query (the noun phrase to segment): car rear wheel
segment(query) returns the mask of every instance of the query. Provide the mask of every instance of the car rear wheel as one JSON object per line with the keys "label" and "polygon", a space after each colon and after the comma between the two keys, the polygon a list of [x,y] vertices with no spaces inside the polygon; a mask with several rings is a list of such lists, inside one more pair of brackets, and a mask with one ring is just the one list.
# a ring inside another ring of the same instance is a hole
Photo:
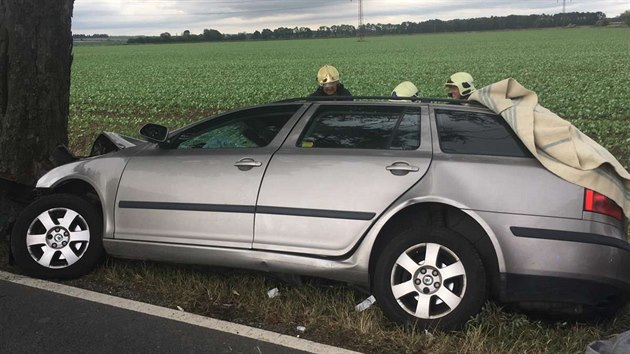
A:
{"label": "car rear wheel", "polygon": [[28,275],[43,278],[74,278],[88,273],[96,264],[103,255],[102,238],[102,219],[96,207],[86,200],[75,195],[61,194],[55,194],[37,200],[24,209],[14,226],[11,238],[11,247],[16,265]]}
{"label": "car rear wheel", "polygon": [[478,313],[486,300],[486,276],[482,262],[473,245],[460,235],[448,229],[427,229],[425,230],[407,230],[400,233],[384,248],[377,261],[374,276],[373,291],[378,303],[388,318],[397,323],[415,325],[421,328],[435,328],[450,330],[461,328],[470,317]]}

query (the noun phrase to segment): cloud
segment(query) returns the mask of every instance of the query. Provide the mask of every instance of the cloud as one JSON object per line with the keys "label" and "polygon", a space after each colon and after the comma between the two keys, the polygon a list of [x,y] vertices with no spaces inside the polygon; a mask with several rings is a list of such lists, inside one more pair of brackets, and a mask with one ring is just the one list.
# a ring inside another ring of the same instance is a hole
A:
{"label": "cloud", "polygon": [[[204,28],[213,28],[225,33],[250,32],[267,28],[306,26],[315,29],[322,25],[329,26],[337,24],[357,24],[357,0],[300,0],[292,1],[270,0],[75,0],[73,33],[107,33],[111,35],[156,35],[162,32],[180,33],[187,29],[194,33],[201,33]],[[544,13],[551,14],[561,12],[562,4],[552,0],[406,0],[363,0],[364,23],[398,23],[406,21],[417,22],[436,18],[446,20],[459,18],[536,14]],[[575,1],[567,0],[567,11],[601,11],[611,16],[615,16],[629,9],[628,0]]]}

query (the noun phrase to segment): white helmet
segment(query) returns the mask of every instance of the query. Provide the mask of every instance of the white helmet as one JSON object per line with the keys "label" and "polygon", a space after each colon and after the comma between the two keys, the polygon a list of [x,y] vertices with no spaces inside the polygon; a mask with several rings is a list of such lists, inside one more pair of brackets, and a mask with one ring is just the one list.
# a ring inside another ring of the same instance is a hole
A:
{"label": "white helmet", "polygon": [[404,81],[394,88],[394,89],[391,93],[392,98],[393,97],[411,97],[418,96],[419,92],[417,88],[414,84],[409,81]]}
{"label": "white helmet", "polygon": [[460,95],[466,97],[473,93],[476,89],[473,84],[474,82],[473,77],[469,73],[463,72],[459,72],[450,76],[450,77],[445,84],[445,86],[454,86],[459,89]]}

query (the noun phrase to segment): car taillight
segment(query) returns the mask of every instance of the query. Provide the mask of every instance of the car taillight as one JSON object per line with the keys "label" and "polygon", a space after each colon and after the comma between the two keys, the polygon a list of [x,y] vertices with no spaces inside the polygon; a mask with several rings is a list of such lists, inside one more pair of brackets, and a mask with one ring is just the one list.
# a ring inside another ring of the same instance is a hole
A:
{"label": "car taillight", "polygon": [[622,208],[617,205],[614,201],[603,195],[594,191],[589,189],[585,189],[584,207],[584,211],[594,212],[610,216],[618,220],[623,220],[623,212]]}

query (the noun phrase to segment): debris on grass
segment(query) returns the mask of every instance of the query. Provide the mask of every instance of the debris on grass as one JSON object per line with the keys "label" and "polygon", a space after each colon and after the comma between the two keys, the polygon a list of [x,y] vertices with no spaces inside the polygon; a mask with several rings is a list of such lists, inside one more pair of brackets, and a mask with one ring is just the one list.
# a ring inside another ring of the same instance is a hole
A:
{"label": "debris on grass", "polygon": [[372,294],[371,296],[367,298],[363,301],[355,306],[355,308],[357,312],[361,312],[372,306],[376,301],[375,297]]}
{"label": "debris on grass", "polygon": [[267,293],[268,298],[273,298],[277,297],[280,293],[278,289],[279,288],[274,288],[270,290]]}

